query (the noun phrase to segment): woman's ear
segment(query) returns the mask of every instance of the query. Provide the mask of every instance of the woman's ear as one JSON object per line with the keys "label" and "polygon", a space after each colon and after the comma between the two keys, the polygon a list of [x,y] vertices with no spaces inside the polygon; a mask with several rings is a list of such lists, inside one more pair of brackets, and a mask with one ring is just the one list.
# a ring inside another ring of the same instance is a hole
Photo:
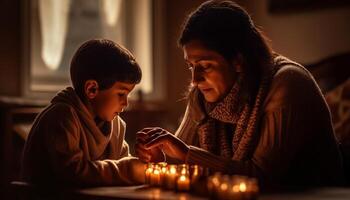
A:
{"label": "woman's ear", "polygon": [[239,53],[232,59],[232,63],[234,67],[235,71],[235,72],[240,73],[244,71],[243,66],[243,60],[244,62],[243,56]]}
{"label": "woman's ear", "polygon": [[86,96],[88,99],[92,99],[95,98],[98,93],[99,89],[98,91],[99,88],[98,84],[96,80],[87,80],[85,83],[84,88],[84,92]]}

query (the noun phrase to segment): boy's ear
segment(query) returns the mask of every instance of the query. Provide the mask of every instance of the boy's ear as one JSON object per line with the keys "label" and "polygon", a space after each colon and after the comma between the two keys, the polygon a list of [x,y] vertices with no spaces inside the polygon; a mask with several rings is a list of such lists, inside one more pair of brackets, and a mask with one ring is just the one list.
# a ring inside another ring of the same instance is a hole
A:
{"label": "boy's ear", "polygon": [[244,71],[243,66],[243,56],[239,53],[232,59],[232,63],[235,69],[235,72],[242,72]]}
{"label": "boy's ear", "polygon": [[95,98],[98,93],[98,88],[99,90],[98,86],[99,88],[97,81],[95,80],[87,80],[85,83],[84,88],[84,92],[85,94],[88,99],[92,99]]}

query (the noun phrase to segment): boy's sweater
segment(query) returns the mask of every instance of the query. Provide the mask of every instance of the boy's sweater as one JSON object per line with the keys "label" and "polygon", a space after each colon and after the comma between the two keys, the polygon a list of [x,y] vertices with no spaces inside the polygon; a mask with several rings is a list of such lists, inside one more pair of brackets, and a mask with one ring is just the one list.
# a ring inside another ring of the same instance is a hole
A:
{"label": "boy's sweater", "polygon": [[144,164],[130,155],[128,145],[124,139],[125,131],[125,122],[118,116],[111,122],[104,122],[102,129],[97,126],[89,110],[80,99],[73,88],[69,87],[56,95],[52,100],[50,105],[46,108],[37,116],[25,145],[22,163],[22,179],[27,182],[40,185],[49,183],[52,184],[81,186],[106,185],[126,185],[142,183],[143,181]]}

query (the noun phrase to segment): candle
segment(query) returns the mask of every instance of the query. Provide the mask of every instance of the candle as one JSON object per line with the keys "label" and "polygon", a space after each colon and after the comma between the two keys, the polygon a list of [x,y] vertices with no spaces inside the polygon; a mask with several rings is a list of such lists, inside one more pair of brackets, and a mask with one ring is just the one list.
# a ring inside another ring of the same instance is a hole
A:
{"label": "candle", "polygon": [[233,176],[233,182],[232,187],[230,193],[230,199],[235,199],[233,200],[240,199],[247,199],[249,200],[256,199],[258,194],[259,189],[258,186],[257,181],[255,178],[251,178],[239,176]]}
{"label": "candle", "polygon": [[145,171],[145,182],[146,184],[150,184],[150,177],[153,172],[153,163],[149,163],[148,166]]}
{"label": "candle", "polygon": [[154,170],[150,177],[150,185],[155,186],[159,186],[160,184],[160,173],[159,169],[154,169]]}
{"label": "candle", "polygon": [[231,184],[230,176],[226,175],[222,175],[224,176],[221,176],[219,182],[217,190],[216,190],[217,192],[216,197],[217,195],[218,199],[227,199],[229,195],[229,187]]}
{"label": "candle", "polygon": [[189,191],[190,187],[190,181],[188,176],[183,174],[181,174],[178,179],[177,182],[177,190],[180,191]]}
{"label": "candle", "polygon": [[190,169],[191,174],[190,172],[191,183],[192,185],[195,184],[202,175],[203,173],[203,169],[201,168],[197,165],[193,165],[193,167],[192,165]]}
{"label": "candle", "polygon": [[168,164],[166,173],[165,178],[165,187],[168,189],[175,189],[176,180],[177,176],[177,166],[175,165],[169,165]]}
{"label": "candle", "polygon": [[189,174],[189,166],[186,164],[182,164],[178,166],[179,170],[178,170],[181,176],[182,175]]}
{"label": "candle", "polygon": [[207,183],[207,188],[209,193],[212,198],[216,198],[218,189],[220,184],[220,180],[221,174],[219,173],[215,173],[214,175],[209,177]]}
{"label": "candle", "polygon": [[150,185],[155,186],[159,186],[160,184],[160,169],[158,165],[155,165],[153,171],[150,176]]}
{"label": "candle", "polygon": [[160,185],[164,187],[165,187],[166,178],[167,168],[167,163],[163,162],[161,163],[159,163],[160,169]]}

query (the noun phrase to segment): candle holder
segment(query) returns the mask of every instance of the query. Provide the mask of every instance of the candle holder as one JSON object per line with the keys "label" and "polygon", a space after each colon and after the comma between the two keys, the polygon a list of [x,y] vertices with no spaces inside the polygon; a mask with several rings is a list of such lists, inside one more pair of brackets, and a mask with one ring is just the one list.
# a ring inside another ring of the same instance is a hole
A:
{"label": "candle holder", "polygon": [[162,162],[158,163],[158,164],[160,168],[160,186],[165,187],[166,178],[166,174],[168,169],[167,168],[167,163],[165,162]]}
{"label": "candle holder", "polygon": [[165,176],[165,188],[168,189],[175,189],[176,187],[177,173],[177,165],[167,165],[167,170]]}
{"label": "candle holder", "polygon": [[208,178],[207,184],[209,193],[212,199],[246,200],[253,200],[258,198],[259,189],[257,179],[244,176],[240,176],[234,175],[235,176],[222,175],[217,173]]}
{"label": "candle holder", "polygon": [[177,189],[177,191],[189,191],[190,189],[190,181],[189,166],[187,164],[183,164],[178,166],[178,175],[176,183]]}
{"label": "candle holder", "polygon": [[152,172],[153,174],[153,169],[154,165],[153,167],[154,164],[152,163],[148,163],[147,167],[145,171],[145,184],[150,185],[150,179]]}
{"label": "candle holder", "polygon": [[150,185],[153,186],[160,186],[161,181],[160,180],[160,176],[161,170],[159,165],[157,164],[155,164],[153,168],[153,172],[150,175]]}

